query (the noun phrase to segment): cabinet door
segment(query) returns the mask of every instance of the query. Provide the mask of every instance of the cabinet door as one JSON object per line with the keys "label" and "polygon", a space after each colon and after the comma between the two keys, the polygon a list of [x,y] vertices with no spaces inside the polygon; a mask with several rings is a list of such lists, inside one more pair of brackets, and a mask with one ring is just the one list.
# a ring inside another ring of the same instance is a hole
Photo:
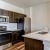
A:
{"label": "cabinet door", "polygon": [[[13,13],[14,15],[13,15],[14,22],[16,23],[16,22],[19,23],[19,19],[20,21],[23,22],[23,18],[27,16],[23,14],[20,14],[20,13],[15,13],[15,12]],[[21,20],[20,19],[21,19]]]}
{"label": "cabinet door", "polygon": [[17,19],[19,16],[19,14],[14,12],[13,15],[13,19],[16,24],[16,19],[18,22],[18,19]]}
{"label": "cabinet door", "polygon": [[12,37],[12,44],[14,44],[18,42],[18,32],[13,32]]}
{"label": "cabinet door", "polygon": [[8,16],[9,12],[10,11],[4,10],[2,10],[2,15],[7,16]]}
{"label": "cabinet door", "polygon": [[13,23],[13,12],[9,11],[9,22],[12,23]]}
{"label": "cabinet door", "polygon": [[22,31],[18,31],[19,36],[18,34],[18,40],[20,41],[24,41],[24,37],[21,36],[24,35],[24,30],[20,30]]}
{"label": "cabinet door", "polygon": [[20,19],[22,17],[24,16],[21,14],[19,14]]}
{"label": "cabinet door", "polygon": [[25,50],[44,50],[44,45],[43,47],[42,41],[32,39],[26,38],[25,39]]}
{"label": "cabinet door", "polygon": [[1,8],[0,11],[0,15],[2,15],[3,10]]}

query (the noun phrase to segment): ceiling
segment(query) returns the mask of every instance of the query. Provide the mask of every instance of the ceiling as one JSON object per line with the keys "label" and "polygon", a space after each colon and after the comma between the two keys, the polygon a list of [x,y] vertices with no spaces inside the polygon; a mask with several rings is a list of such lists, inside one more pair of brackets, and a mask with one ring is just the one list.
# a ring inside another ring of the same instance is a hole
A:
{"label": "ceiling", "polygon": [[50,0],[2,0],[4,1],[14,5],[17,6],[24,8],[36,5],[42,4],[50,1]]}

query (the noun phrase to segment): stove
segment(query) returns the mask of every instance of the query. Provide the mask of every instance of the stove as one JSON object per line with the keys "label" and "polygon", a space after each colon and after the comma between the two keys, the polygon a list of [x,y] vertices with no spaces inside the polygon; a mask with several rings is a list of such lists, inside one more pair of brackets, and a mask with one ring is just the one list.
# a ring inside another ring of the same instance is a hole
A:
{"label": "stove", "polygon": [[4,44],[4,47],[8,47],[5,45],[7,44],[11,45],[8,43],[11,43],[11,34],[9,33],[12,33],[7,31],[7,27],[5,26],[0,26],[0,46],[3,46]]}

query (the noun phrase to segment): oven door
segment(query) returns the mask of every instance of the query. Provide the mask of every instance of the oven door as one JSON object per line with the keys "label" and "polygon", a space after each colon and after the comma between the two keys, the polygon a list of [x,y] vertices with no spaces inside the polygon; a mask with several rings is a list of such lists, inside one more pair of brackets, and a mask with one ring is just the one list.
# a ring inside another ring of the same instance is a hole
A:
{"label": "oven door", "polygon": [[11,42],[11,34],[4,34],[0,35],[0,45],[4,45]]}

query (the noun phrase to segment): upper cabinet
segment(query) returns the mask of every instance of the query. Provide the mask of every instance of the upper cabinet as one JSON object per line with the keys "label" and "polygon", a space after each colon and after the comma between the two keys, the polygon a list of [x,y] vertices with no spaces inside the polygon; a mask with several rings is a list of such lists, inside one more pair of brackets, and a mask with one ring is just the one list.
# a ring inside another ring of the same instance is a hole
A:
{"label": "upper cabinet", "polygon": [[12,23],[13,23],[13,12],[9,11],[8,15],[9,17],[9,22]]}
{"label": "upper cabinet", "polygon": [[14,11],[13,16],[13,20],[16,24],[16,20],[19,16],[19,13],[15,13]]}
{"label": "upper cabinet", "polygon": [[1,9],[0,10],[0,15],[8,16],[9,11]]}
{"label": "upper cabinet", "polygon": [[2,11],[4,10],[0,9],[0,15],[2,15]]}
{"label": "upper cabinet", "polygon": [[26,17],[26,15],[24,14],[14,12],[2,9],[0,9],[0,15],[7,16],[9,16],[9,22],[11,23],[15,23],[19,20],[18,19],[24,18],[22,17]]}
{"label": "upper cabinet", "polygon": [[2,10],[2,15],[7,16],[8,16],[9,12],[10,11],[4,10]]}
{"label": "upper cabinet", "polygon": [[23,14],[19,14],[20,19],[21,18],[26,16]]}
{"label": "upper cabinet", "polygon": [[23,19],[24,21],[24,17],[26,17],[26,15],[17,13],[14,13],[14,21],[15,23],[19,23],[24,22]]}

